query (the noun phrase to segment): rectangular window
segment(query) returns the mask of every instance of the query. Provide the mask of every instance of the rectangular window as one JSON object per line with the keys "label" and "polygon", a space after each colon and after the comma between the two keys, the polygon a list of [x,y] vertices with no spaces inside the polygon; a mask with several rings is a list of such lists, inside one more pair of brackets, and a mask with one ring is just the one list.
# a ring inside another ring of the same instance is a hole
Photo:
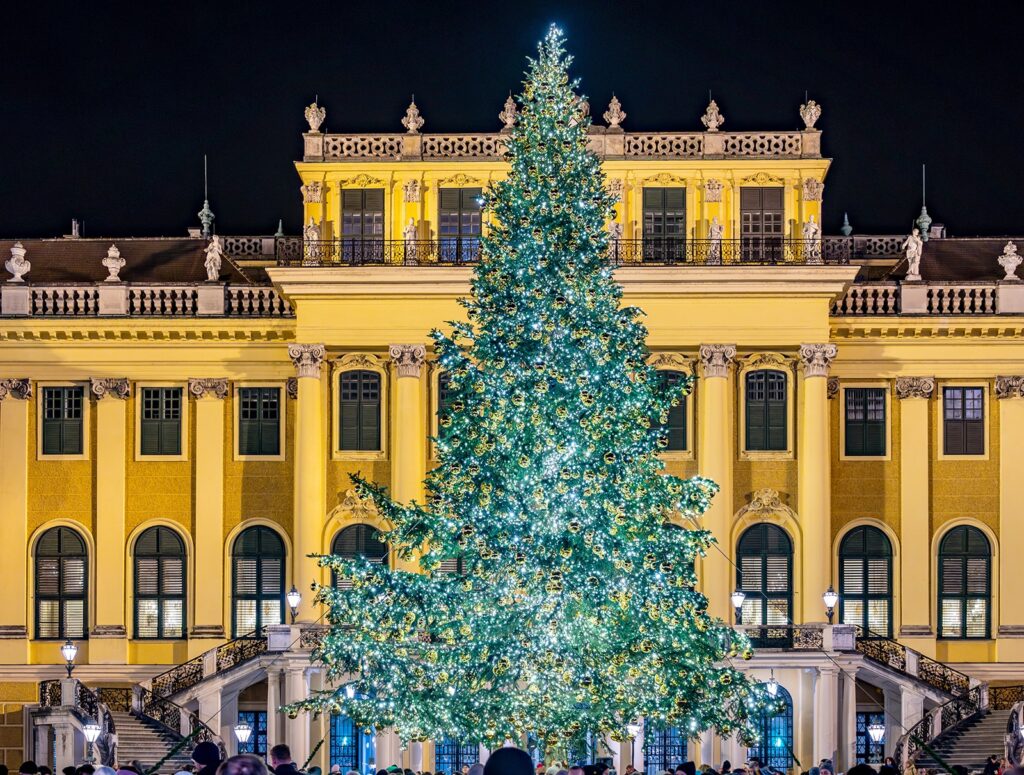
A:
{"label": "rectangular window", "polygon": [[238,393],[239,404],[238,427],[238,453],[242,456],[276,456],[280,454],[280,389],[269,387],[253,387],[251,388],[239,388]]}
{"label": "rectangular window", "polygon": [[845,456],[884,456],[886,452],[886,392],[884,388],[848,388],[844,390],[845,400]]}
{"label": "rectangular window", "polygon": [[182,388],[142,388],[142,410],[140,444],[140,454],[146,456],[181,456],[182,416]]}
{"label": "rectangular window", "polygon": [[782,260],[784,220],[783,187],[741,187],[740,192],[741,226],[741,260],[759,263],[772,263]]}
{"label": "rectangular window", "polygon": [[383,233],[384,227],[384,189],[343,189],[342,194],[342,257],[345,262],[366,263],[382,262],[384,257]]}
{"label": "rectangular window", "polygon": [[460,263],[478,260],[481,229],[481,204],[482,188],[442,188],[439,192],[439,214],[438,229],[440,240],[440,261],[444,263]]}
{"label": "rectangular window", "polygon": [[984,422],[984,389],[980,387],[943,387],[943,429],[944,433],[943,454],[948,455],[985,455]]}
{"label": "rectangular window", "polygon": [[784,372],[769,370],[759,370],[747,374],[745,382],[745,414],[746,424],[745,447],[746,451],[786,451],[788,447],[787,384]]}
{"label": "rectangular window", "polygon": [[643,260],[663,262],[683,259],[685,255],[685,188],[643,188]]}
{"label": "rectangular window", "polygon": [[83,415],[84,389],[80,387],[45,387],[43,391],[42,446],[42,455],[81,455],[83,451]]}
{"label": "rectangular window", "polygon": [[684,378],[682,373],[674,371],[660,371],[659,375],[665,387],[673,392],[679,402],[669,408],[668,421],[665,427],[667,434],[667,451],[687,451],[688,445],[687,412],[687,396],[679,396],[680,385]]}
{"label": "rectangular window", "polygon": [[366,370],[344,371],[340,377],[339,424],[340,449],[344,451],[377,451],[381,449],[381,379],[379,374]]}

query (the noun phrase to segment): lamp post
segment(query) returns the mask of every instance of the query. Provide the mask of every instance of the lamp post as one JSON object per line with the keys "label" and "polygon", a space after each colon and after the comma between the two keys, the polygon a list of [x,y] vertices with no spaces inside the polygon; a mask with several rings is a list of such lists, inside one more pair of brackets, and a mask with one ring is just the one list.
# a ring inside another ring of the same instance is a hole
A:
{"label": "lamp post", "polygon": [[880,744],[884,742],[885,736],[885,725],[877,721],[867,726],[867,731],[872,742],[876,744]]}
{"label": "lamp post", "polygon": [[87,747],[85,761],[90,764],[94,762],[94,744],[102,732],[99,725],[91,721],[83,725],[83,734],[87,742]]}
{"label": "lamp post", "polygon": [[826,612],[829,624],[833,624],[833,617],[836,606],[839,600],[839,595],[835,591],[831,583],[829,587],[823,594],[823,601],[826,608]]}
{"label": "lamp post", "polygon": [[67,677],[71,679],[73,670],[75,666],[74,661],[78,652],[78,648],[72,640],[68,638],[65,643],[61,646],[60,651],[65,660],[67,673]]}
{"label": "lamp post", "polygon": [[741,624],[742,614],[742,606],[746,596],[742,590],[736,589],[731,595],[730,597],[732,605],[735,611],[735,624]]}
{"label": "lamp post", "polygon": [[290,611],[292,624],[294,624],[302,598],[301,594],[293,584],[286,596]]}
{"label": "lamp post", "polygon": [[246,744],[250,738],[252,733],[252,727],[247,723],[243,721],[235,725],[233,730],[240,747]]}
{"label": "lamp post", "polygon": [[626,725],[627,732],[630,736],[631,744],[631,763],[634,768],[636,767],[635,748],[636,738],[640,735],[641,727],[638,722],[633,722]]}
{"label": "lamp post", "polygon": [[766,685],[767,694],[773,698],[777,697],[779,685],[774,676],[774,670],[772,669],[770,677]]}

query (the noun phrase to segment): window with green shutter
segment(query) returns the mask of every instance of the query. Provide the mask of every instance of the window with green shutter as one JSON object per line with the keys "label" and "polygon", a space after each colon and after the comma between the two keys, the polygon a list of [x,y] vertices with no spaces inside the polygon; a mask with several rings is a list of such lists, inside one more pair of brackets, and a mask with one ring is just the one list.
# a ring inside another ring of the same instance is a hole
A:
{"label": "window with green shutter", "polygon": [[183,540],[172,530],[165,527],[152,527],[143,532],[136,542],[134,556],[135,637],[141,639],[176,639],[185,637],[186,607],[186,557]]}
{"label": "window with green shutter", "polygon": [[686,376],[681,372],[666,370],[658,370],[658,375],[664,387],[678,400],[668,411],[668,419],[662,429],[666,435],[667,445],[663,448],[667,451],[686,451],[688,431],[687,426],[687,396],[681,395],[682,385]]}
{"label": "window with green shutter", "polygon": [[773,370],[761,370],[748,373],[745,380],[745,450],[750,451],[786,451],[788,446],[787,423],[787,380],[785,372]]}
{"label": "window with green shutter", "polygon": [[984,424],[984,390],[980,387],[943,387],[943,430],[944,434],[943,447],[945,455],[985,455]]}
{"label": "window with green shutter", "polygon": [[441,188],[439,192],[439,217],[438,224],[440,261],[444,263],[460,263],[478,260],[481,229],[481,206],[482,188]]}
{"label": "window with green shutter", "polygon": [[142,411],[140,441],[140,454],[144,456],[176,456],[181,454],[182,418],[182,388],[142,388]]}
{"label": "window with green shutter", "polygon": [[42,393],[43,408],[42,429],[42,455],[79,455],[83,453],[83,416],[84,388],[79,386],[70,387],[44,387]]}
{"label": "window with green shutter", "polygon": [[342,243],[341,247],[343,258],[346,262],[365,263],[379,262],[383,260],[384,202],[385,204],[384,189],[342,189]]}
{"label": "window with green shutter", "polygon": [[643,214],[643,259],[650,261],[669,261],[683,258],[685,254],[685,188],[652,188],[644,187],[642,196]]}
{"label": "window with green shutter", "polygon": [[884,456],[886,452],[886,393],[884,388],[846,388],[844,392],[845,400],[845,456]]}
{"label": "window with green shutter", "polygon": [[784,189],[780,187],[740,187],[741,240],[742,260],[757,263],[774,263],[783,259],[784,205]]}
{"label": "window with green shutter", "polygon": [[239,410],[238,423],[238,437],[239,455],[248,456],[276,456],[280,454],[280,389],[273,387],[251,387],[238,389]]}
{"label": "window with green shutter", "polygon": [[[380,533],[374,526],[363,523],[357,523],[346,527],[337,534],[332,542],[331,555],[349,559],[365,558],[369,562],[379,564],[387,563],[388,549],[386,544],[380,540]],[[351,582],[346,579],[339,582],[336,572],[332,570],[332,585],[341,588],[348,588]]]}
{"label": "window with green shutter", "polygon": [[971,526],[959,526],[949,531],[942,539],[939,549],[939,599],[938,603],[939,637],[946,639],[988,639],[990,634],[991,588],[991,551],[989,541],[981,531]]}
{"label": "window with green shutter", "polygon": [[285,592],[284,588],[285,556],[284,546],[280,537],[269,527],[257,526],[244,530],[236,539],[232,549],[233,577],[232,582],[233,638],[260,631],[268,625],[284,623]]}
{"label": "window with green shutter", "polygon": [[742,623],[764,628],[751,634],[756,646],[780,645],[790,639],[788,627],[792,619],[793,592],[792,575],[792,543],[784,530],[772,524],[760,523],[749,527],[740,538],[737,547],[737,587],[746,593],[741,611]]}
{"label": "window with green shutter", "polygon": [[892,550],[890,540],[880,529],[870,526],[861,526],[850,530],[843,539],[839,550],[840,572],[840,591],[839,614],[841,623],[858,626],[875,634],[890,638],[892,634]]}
{"label": "window with green shutter", "polygon": [[379,373],[367,370],[344,371],[340,376],[339,419],[339,431],[340,449],[346,451],[377,451],[381,449],[381,377]]}
{"label": "window with green shutter", "polygon": [[78,533],[64,526],[48,529],[39,539],[35,551],[35,637],[39,639],[83,639],[87,637],[88,564],[85,542]]}

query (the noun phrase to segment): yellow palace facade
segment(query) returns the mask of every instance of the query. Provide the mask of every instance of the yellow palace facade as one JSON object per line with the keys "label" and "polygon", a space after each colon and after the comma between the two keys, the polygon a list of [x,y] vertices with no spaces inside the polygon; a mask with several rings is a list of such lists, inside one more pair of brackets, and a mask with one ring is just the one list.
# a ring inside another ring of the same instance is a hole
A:
{"label": "yellow palace facade", "polygon": [[[0,749],[8,766],[30,757],[60,765],[82,757],[156,760],[181,733],[219,740],[227,750],[264,752],[277,742],[291,743],[296,760],[368,771],[391,764],[448,774],[487,752],[453,739],[401,746],[389,730],[356,730],[344,717],[287,719],[275,709],[324,684],[307,656],[323,630],[308,585],[331,580],[306,555],[331,552],[391,560],[373,532],[381,519],[350,490],[349,474],[359,472],[389,486],[397,499],[421,498],[446,381],[433,359],[428,331],[458,317],[486,223],[476,199],[503,174],[502,133],[428,134],[413,104],[400,133],[375,135],[321,133],[325,110],[313,104],[297,170],[303,204],[303,236],[255,236],[23,240],[0,241],[7,268],[0,290],[0,539],[7,550],[0,608]],[[1024,695],[1024,599],[1015,592],[1014,556],[1024,544],[1024,479],[1014,473],[1024,455],[1024,293],[1013,239],[950,239],[924,216],[920,260],[907,261],[906,235],[822,236],[820,224],[830,159],[822,157],[817,105],[801,105],[801,131],[727,132],[713,103],[701,132],[629,133],[616,100],[589,135],[620,205],[608,232],[627,302],[646,311],[651,361],[661,370],[695,377],[693,392],[670,418],[669,472],[709,476],[722,486],[703,522],[719,543],[697,570],[713,612],[747,629],[758,648],[748,670],[778,687],[785,710],[763,721],[761,743],[747,751],[736,739],[649,726],[629,745],[582,739],[578,758],[602,757],[654,771],[686,759],[715,764],[751,755],[797,772],[830,757],[841,769],[888,754],[924,763],[917,742],[966,724],[1002,729]],[[500,119],[508,129],[516,117],[507,104]]]}

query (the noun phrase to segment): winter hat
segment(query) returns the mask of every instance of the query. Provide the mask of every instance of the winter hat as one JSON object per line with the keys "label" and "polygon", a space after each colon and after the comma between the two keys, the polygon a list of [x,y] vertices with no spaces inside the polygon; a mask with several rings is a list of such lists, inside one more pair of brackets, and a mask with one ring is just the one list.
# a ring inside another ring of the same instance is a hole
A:
{"label": "winter hat", "polygon": [[220,751],[217,745],[210,741],[205,741],[198,744],[195,748],[192,754],[192,759],[197,763],[205,766],[218,764],[220,761]]}
{"label": "winter hat", "polygon": [[509,746],[500,748],[490,755],[484,767],[484,775],[534,775],[534,767],[533,762],[528,753],[518,748]]}

